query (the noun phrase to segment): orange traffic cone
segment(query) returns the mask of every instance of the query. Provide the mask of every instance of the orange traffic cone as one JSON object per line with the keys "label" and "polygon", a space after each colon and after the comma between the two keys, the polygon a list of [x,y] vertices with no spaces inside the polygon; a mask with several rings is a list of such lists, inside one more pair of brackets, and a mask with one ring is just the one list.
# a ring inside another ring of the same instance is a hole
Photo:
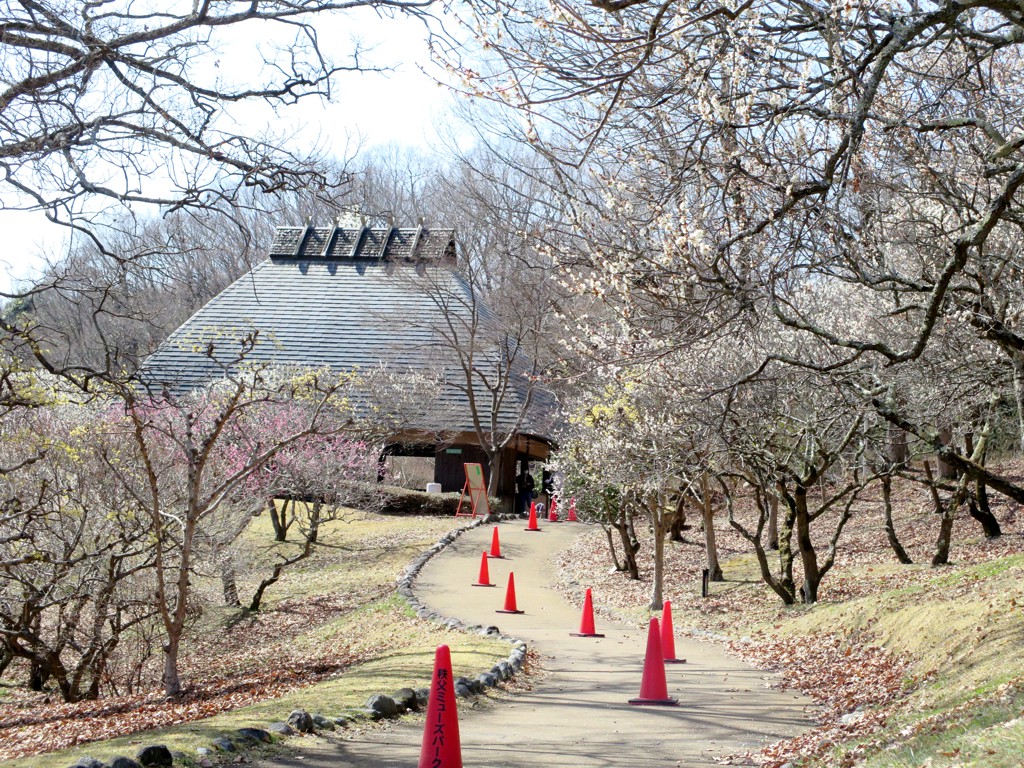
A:
{"label": "orange traffic cone", "polygon": [[676,658],[675,651],[675,641],[672,620],[671,601],[664,601],[663,612],[661,622],[661,644],[665,663],[686,663],[685,659]]}
{"label": "orange traffic cone", "polygon": [[569,507],[567,515],[567,521],[572,522],[578,522],[576,511],[576,501],[575,497],[571,498]]}
{"label": "orange traffic cone", "polygon": [[488,555],[485,550],[482,554],[481,562],[478,579],[478,581],[471,586],[488,587],[495,587],[496,585],[490,582],[488,563]]}
{"label": "orange traffic cone", "polygon": [[652,617],[650,621],[644,667],[639,697],[628,700],[628,704],[639,705],[651,705],[674,706],[678,705],[678,701],[668,696],[666,676],[661,644],[659,623],[657,617]]}
{"label": "orange traffic cone", "polygon": [[489,557],[494,558],[503,559],[503,555],[501,554],[498,528],[496,525],[493,530],[492,539]]}
{"label": "orange traffic cone", "polygon": [[538,527],[536,507],[536,502],[531,502],[528,525],[526,531],[538,532],[542,530]]}
{"label": "orange traffic cone", "polygon": [[495,611],[499,613],[516,614],[521,614],[525,612],[517,609],[515,589],[514,578],[514,573],[510,573],[509,575],[504,608]]}
{"label": "orange traffic cone", "polygon": [[602,638],[606,635],[595,633],[595,626],[591,589],[587,587],[586,591],[579,633],[570,633],[571,636],[580,637],[593,637]]}
{"label": "orange traffic cone", "polygon": [[441,645],[436,649],[435,662],[431,685],[418,768],[462,768],[461,749],[456,705],[456,701],[449,646]]}

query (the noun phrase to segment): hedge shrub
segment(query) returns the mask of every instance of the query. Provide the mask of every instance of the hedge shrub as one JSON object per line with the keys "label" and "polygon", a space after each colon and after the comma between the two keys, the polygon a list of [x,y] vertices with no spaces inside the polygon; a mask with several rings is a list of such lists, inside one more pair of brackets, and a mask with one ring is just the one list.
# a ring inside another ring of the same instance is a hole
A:
{"label": "hedge shrub", "polygon": [[[454,516],[458,507],[461,494],[457,492],[436,494],[423,491],[411,490],[395,486],[381,485],[376,487],[381,495],[380,511],[385,514]],[[488,500],[492,511],[497,511],[500,500],[492,497]],[[472,508],[467,495],[462,511],[471,513]]]}

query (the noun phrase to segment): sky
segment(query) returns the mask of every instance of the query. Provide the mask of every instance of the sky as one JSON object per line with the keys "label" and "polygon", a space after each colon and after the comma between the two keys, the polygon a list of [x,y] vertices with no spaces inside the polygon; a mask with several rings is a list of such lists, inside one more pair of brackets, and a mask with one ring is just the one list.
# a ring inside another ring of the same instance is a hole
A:
{"label": "sky", "polygon": [[[390,144],[414,147],[429,151],[438,141],[434,126],[443,121],[446,111],[457,97],[448,89],[436,83],[443,74],[430,64],[425,29],[420,21],[405,18],[381,19],[371,12],[356,16],[348,14],[322,29],[322,39],[340,36],[347,43],[350,37],[356,37],[371,50],[367,57],[370,62],[389,66],[393,71],[382,73],[367,72],[345,73],[337,79],[331,104],[306,99],[291,113],[275,117],[267,108],[249,107],[234,114],[239,123],[283,120],[298,131],[298,141],[324,141],[330,146],[337,145],[340,154],[361,141],[364,149]],[[47,259],[58,259],[66,245],[66,229],[50,224],[40,212],[0,211],[0,232],[4,233],[0,252],[0,291],[6,291],[37,274]]]}

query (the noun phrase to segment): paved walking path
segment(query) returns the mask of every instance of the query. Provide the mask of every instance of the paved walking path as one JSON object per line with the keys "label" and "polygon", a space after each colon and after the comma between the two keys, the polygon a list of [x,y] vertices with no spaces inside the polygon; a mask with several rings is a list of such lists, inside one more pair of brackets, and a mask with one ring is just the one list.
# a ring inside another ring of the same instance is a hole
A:
{"label": "paved walking path", "polygon": [[[606,639],[569,637],[579,626],[580,610],[567,604],[553,587],[552,556],[586,529],[572,524],[546,524],[541,533],[525,532],[523,521],[509,521],[499,526],[503,560],[489,560],[490,578],[499,588],[473,588],[481,551],[489,548],[492,528],[487,525],[467,533],[427,564],[414,586],[419,597],[434,609],[471,624],[496,625],[505,633],[522,639],[543,655],[545,674],[533,690],[481,710],[469,710],[460,699],[460,728],[464,766],[471,768],[506,766],[512,768],[586,768],[658,766],[712,766],[714,756],[741,751],[798,733],[809,725],[803,710],[811,701],[795,694],[767,689],[768,678],[711,644],[677,638],[677,655],[689,663],[666,666],[669,694],[680,701],[679,707],[634,707],[626,702],[639,694],[647,632],[608,623],[599,613],[596,631],[606,633]],[[409,722],[303,751],[300,755],[262,764],[269,768],[397,768],[417,765],[423,725]],[[520,615],[499,614],[508,572],[514,571]]]}

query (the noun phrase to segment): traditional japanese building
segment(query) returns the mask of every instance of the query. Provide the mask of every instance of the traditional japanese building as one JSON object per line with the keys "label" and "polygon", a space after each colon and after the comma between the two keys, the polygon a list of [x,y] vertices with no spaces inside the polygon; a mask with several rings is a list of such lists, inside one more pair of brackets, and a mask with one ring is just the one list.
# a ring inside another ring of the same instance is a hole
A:
{"label": "traditional japanese building", "polygon": [[[440,383],[437,397],[420,422],[389,438],[385,454],[432,458],[434,479],[446,491],[460,491],[464,480],[463,462],[480,462],[489,478],[490,469],[475,428],[464,366],[453,348],[449,324],[494,323],[490,313],[476,302],[469,284],[458,271],[456,238],[453,229],[319,227],[278,228],[268,257],[208,303],[179,328],[147,360],[140,374],[146,383],[179,393],[223,377],[226,364],[210,352],[212,344],[230,348],[224,341],[255,330],[263,341],[247,353],[246,362],[331,368],[338,372],[385,367],[390,371],[422,374]],[[549,430],[555,414],[554,398],[514,366],[495,414],[498,431],[517,433],[499,462],[498,496],[513,495],[515,478],[522,461],[546,459],[549,451]],[[473,361],[477,381],[494,381],[503,375],[501,355],[480,352]],[[472,392],[480,424],[491,424],[491,394],[477,382]],[[501,339],[501,328],[489,340]]]}

